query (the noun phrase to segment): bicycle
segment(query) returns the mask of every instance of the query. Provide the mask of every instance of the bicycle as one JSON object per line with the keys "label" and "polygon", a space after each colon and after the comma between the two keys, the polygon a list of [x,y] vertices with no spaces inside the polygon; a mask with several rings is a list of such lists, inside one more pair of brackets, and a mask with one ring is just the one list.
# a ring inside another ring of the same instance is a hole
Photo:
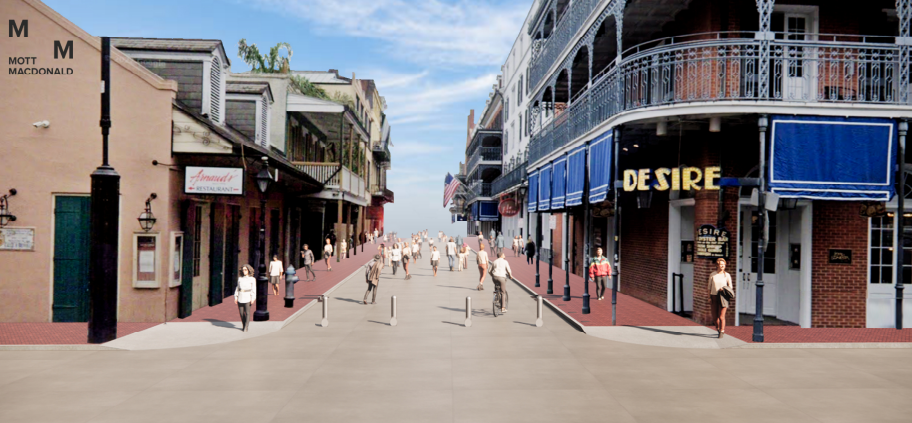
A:
{"label": "bicycle", "polygon": [[[493,314],[496,318],[498,315],[498,313],[503,314],[500,310],[501,310],[501,291],[495,288],[493,298]],[[509,300],[509,295],[507,292],[503,292],[504,296],[503,303],[503,308],[508,308]]]}

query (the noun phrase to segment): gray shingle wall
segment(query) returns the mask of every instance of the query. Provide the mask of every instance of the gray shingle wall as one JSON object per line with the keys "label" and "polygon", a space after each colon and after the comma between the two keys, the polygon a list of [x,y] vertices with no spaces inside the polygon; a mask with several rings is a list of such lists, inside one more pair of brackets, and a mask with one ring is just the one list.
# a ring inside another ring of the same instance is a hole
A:
{"label": "gray shingle wall", "polygon": [[252,141],[256,141],[256,104],[254,101],[226,100],[226,111],[225,122],[246,136]]}
{"label": "gray shingle wall", "polygon": [[177,99],[189,107],[198,112],[202,112],[203,62],[186,62],[154,60],[139,60],[139,63],[158,75],[165,79],[177,81],[178,85]]}

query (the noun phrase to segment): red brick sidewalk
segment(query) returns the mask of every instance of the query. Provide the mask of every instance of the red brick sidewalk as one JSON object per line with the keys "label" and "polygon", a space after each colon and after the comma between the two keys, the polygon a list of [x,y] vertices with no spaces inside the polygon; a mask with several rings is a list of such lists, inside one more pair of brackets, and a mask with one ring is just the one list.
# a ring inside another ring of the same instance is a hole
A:
{"label": "red brick sidewalk", "polygon": [[[595,284],[590,282],[590,314],[586,315],[582,314],[583,278],[570,274],[571,301],[562,301],[563,288],[565,283],[565,272],[556,265],[553,269],[553,295],[547,295],[548,265],[545,261],[540,263],[540,287],[534,287],[535,279],[535,265],[526,264],[525,257],[512,257],[512,250],[507,250],[505,254],[517,281],[550,301],[585,326],[611,326],[610,284],[604,300],[598,301],[595,296]],[[912,329],[846,328],[802,328],[795,326],[764,326],[764,343],[859,343],[912,342]],[[618,292],[617,326],[701,326],[695,322],[666,311],[643,301]],[[746,342],[752,342],[753,326],[728,326],[725,334]],[[469,245],[477,245],[477,241],[473,238]]]}
{"label": "red brick sidewalk", "polygon": [[[363,254],[359,249],[358,256],[352,254],[349,259],[344,259],[340,262],[332,262],[333,272],[327,272],[325,264],[321,261],[314,266],[317,277],[316,282],[305,282],[303,269],[298,271],[298,276],[301,280],[295,286],[295,300],[294,308],[284,308],[284,283],[280,283],[280,291],[278,296],[268,295],[268,309],[270,313],[270,321],[283,321],[349,276],[370,259],[376,252],[377,245],[365,244]],[[0,345],[87,345],[87,323],[30,322],[28,323],[0,323]],[[224,299],[222,304],[212,307],[205,307],[194,311],[187,319],[175,319],[169,322],[239,322],[239,314],[231,296]],[[126,323],[122,322],[117,324],[117,336],[121,337],[157,326],[161,323]]]}

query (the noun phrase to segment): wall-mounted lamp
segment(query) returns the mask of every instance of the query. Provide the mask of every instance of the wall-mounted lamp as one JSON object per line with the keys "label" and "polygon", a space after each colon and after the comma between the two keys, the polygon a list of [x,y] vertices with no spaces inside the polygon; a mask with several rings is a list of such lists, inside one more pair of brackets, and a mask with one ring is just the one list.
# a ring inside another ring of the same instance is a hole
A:
{"label": "wall-mounted lamp", "polygon": [[271,182],[273,182],[273,178],[268,169],[268,157],[264,156],[262,159],[263,163],[263,167],[260,172],[256,176],[256,180],[258,188],[261,193],[265,194],[268,189]]}
{"label": "wall-mounted lamp", "polygon": [[0,228],[4,227],[10,222],[16,221],[17,217],[10,212],[8,202],[8,198],[17,194],[17,189],[10,189],[8,194],[3,195],[0,199]]}
{"label": "wall-mounted lamp", "polygon": [[662,120],[657,123],[656,131],[656,135],[659,136],[665,136],[667,135],[668,127],[668,123],[666,120]]}
{"label": "wall-mounted lamp", "polygon": [[715,116],[717,117],[711,117],[710,119],[709,132],[717,133],[721,131],[721,117]]}
{"label": "wall-mounted lamp", "polygon": [[153,227],[157,219],[154,216],[151,209],[151,201],[157,198],[157,196],[155,193],[151,193],[149,197],[145,203],[145,209],[140,215],[138,219],[139,223],[141,227],[144,231],[149,232]]}

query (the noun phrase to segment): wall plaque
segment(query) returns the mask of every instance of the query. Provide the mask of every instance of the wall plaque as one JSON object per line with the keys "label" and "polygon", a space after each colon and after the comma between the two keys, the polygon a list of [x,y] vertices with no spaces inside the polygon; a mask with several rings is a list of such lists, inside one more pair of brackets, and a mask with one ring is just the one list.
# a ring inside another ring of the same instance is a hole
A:
{"label": "wall plaque", "polygon": [[701,225],[697,232],[697,238],[695,242],[696,253],[696,257],[708,259],[729,258],[730,232],[723,228],[717,228],[712,225]]}
{"label": "wall plaque", "polygon": [[848,249],[830,249],[828,254],[830,264],[852,264],[852,251]]}
{"label": "wall plaque", "polygon": [[0,250],[13,251],[34,251],[34,244],[35,228],[15,227],[0,228]]}

